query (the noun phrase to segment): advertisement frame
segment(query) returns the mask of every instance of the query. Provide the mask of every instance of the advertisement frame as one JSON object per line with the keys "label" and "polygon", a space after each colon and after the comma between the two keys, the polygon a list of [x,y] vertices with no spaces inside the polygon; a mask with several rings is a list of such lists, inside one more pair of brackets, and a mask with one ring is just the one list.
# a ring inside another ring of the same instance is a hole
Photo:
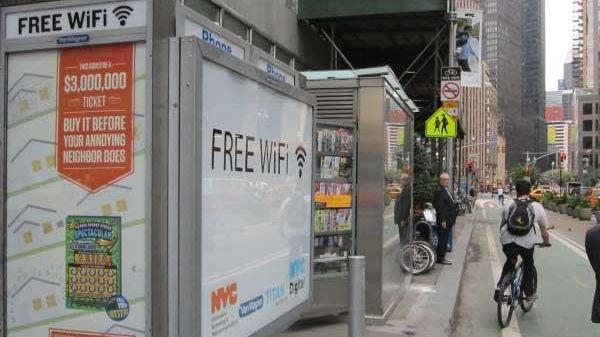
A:
{"label": "advertisement frame", "polygon": [[[314,135],[316,124],[315,112],[316,102],[313,96],[300,89],[283,82],[277,82],[270,80],[265,72],[258,68],[233,56],[228,55],[195,37],[184,37],[180,39],[180,72],[179,76],[181,108],[178,120],[179,124],[178,139],[171,138],[170,143],[178,140],[180,153],[191,153],[191,155],[180,158],[179,165],[179,202],[177,206],[179,212],[178,223],[179,252],[182,259],[179,264],[180,272],[179,294],[189,294],[180,298],[178,311],[180,326],[180,335],[193,335],[198,333],[201,324],[197,310],[201,307],[201,248],[202,210],[197,208],[202,196],[202,134],[202,72],[204,60],[208,60],[235,72],[244,77],[277,91],[282,94],[302,102],[312,107],[312,131]],[[299,319],[302,312],[312,304],[313,286],[312,262],[308,278],[309,286],[308,299],[249,336],[256,337],[269,336],[286,328]],[[311,187],[311,223],[310,230],[311,244],[309,250],[311,263],[314,255],[312,241],[314,233],[312,222],[314,215],[314,189]],[[314,186],[314,178],[311,174],[311,186]],[[313,148],[312,157],[314,161],[316,153]],[[183,261],[187,256],[191,260]],[[183,270],[181,266],[189,266]]]}
{"label": "advertisement frame", "polygon": [[[474,87],[481,88],[483,84],[483,60],[482,56],[483,52],[483,39],[484,37],[483,32],[484,18],[482,10],[466,9],[457,9],[456,12],[459,25],[457,29],[460,28],[461,20],[476,20],[479,25],[478,44],[479,49],[478,54],[477,71],[475,72],[473,68],[470,72],[463,70],[461,72],[461,83],[462,87]],[[458,59],[458,53],[452,57],[455,57],[458,65],[461,62]],[[454,38],[458,37],[459,31],[457,31],[457,34]],[[471,37],[466,42],[470,41]],[[474,22],[470,23],[474,25]],[[456,47],[460,49],[460,46]]]}
{"label": "advertisement frame", "polygon": [[[57,50],[65,48],[131,42],[129,43],[144,42],[146,46],[146,53],[145,57],[147,80],[144,90],[147,113],[145,120],[147,150],[144,167],[146,171],[144,187],[147,191],[152,191],[152,177],[151,173],[152,161],[151,151],[153,134],[152,93],[152,61],[150,57],[152,47],[153,1],[144,1],[145,11],[145,26],[141,27],[88,32],[89,41],[78,43],[58,44],[56,39],[60,34],[42,37],[26,38],[21,41],[7,40],[5,28],[6,16],[13,13],[77,6],[83,6],[119,2],[119,0],[62,0],[31,4],[0,7],[0,140],[0,218],[5,225],[7,221],[7,105],[6,92],[8,77],[7,63],[9,54],[21,52],[51,50]],[[152,266],[151,231],[150,221],[152,217],[151,210],[152,201],[151,197],[146,197],[144,202],[145,212],[145,253],[146,257],[145,266],[145,321],[144,334],[152,337],[152,294],[161,291],[153,289],[151,281]],[[7,241],[6,229],[4,225],[0,227],[0,262],[2,274],[0,278],[0,328],[0,337],[6,337],[8,333],[6,328],[7,324],[6,316],[7,308],[7,267],[6,263],[7,249]]]}

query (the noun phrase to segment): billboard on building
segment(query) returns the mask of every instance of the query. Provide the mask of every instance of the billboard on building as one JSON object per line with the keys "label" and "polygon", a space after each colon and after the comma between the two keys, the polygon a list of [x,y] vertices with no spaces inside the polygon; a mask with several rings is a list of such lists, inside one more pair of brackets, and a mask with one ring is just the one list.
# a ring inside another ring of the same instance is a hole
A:
{"label": "billboard on building", "polygon": [[548,126],[547,129],[547,143],[550,144],[555,144],[556,142],[556,126]]}
{"label": "billboard on building", "polygon": [[548,121],[560,121],[564,120],[564,110],[562,106],[546,106],[545,109],[545,120]]}
{"label": "billboard on building", "polygon": [[482,11],[478,10],[457,10],[457,14],[458,22],[456,36],[456,51],[454,56],[462,71],[462,78],[461,82],[463,87],[482,87],[482,64],[481,60],[482,44]]}

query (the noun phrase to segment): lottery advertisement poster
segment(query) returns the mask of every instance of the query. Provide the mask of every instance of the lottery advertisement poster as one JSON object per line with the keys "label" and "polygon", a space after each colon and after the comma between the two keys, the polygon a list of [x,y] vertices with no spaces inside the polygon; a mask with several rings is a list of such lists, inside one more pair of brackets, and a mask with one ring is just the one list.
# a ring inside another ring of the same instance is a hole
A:
{"label": "lottery advertisement poster", "polygon": [[6,197],[6,276],[7,305],[6,337],[48,336],[51,328],[57,336],[146,336],[146,275],[146,140],[146,86],[147,55],[145,42],[123,43],[10,53],[7,57],[6,77],[7,186]]}
{"label": "lottery advertisement poster", "polygon": [[60,52],[58,81],[59,85],[57,129],[57,169],[61,175],[88,190],[95,192],[118,180],[132,172],[133,106],[132,76],[134,63],[132,43],[113,45],[65,49]]}
{"label": "lottery advertisement poster", "polygon": [[113,296],[120,295],[121,289],[121,217],[77,216],[69,216],[66,221],[66,264],[67,268],[66,281],[67,288],[66,295],[66,307],[74,309],[82,309],[103,310],[108,300]]}

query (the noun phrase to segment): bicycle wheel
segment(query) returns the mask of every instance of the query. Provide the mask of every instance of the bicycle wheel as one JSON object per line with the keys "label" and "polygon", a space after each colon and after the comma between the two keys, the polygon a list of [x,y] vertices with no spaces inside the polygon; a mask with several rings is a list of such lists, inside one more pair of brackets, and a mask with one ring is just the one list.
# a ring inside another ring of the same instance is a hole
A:
{"label": "bicycle wheel", "polygon": [[[534,302],[534,301],[529,302],[525,300],[524,295],[525,297],[524,292],[523,294],[519,300],[519,303],[524,313],[528,312],[533,308]],[[538,289],[537,288],[537,272],[535,268],[533,274],[534,290]]]}
{"label": "bicycle wheel", "polygon": [[500,290],[500,299],[497,304],[497,316],[498,322],[501,328],[507,327],[510,323],[515,306],[512,298],[511,283],[509,282],[504,282],[504,284]]}

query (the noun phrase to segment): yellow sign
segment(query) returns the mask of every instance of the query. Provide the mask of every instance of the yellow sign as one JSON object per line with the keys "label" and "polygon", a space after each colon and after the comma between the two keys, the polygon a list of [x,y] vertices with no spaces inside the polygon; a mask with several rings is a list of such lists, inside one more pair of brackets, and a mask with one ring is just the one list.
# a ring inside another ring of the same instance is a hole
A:
{"label": "yellow sign", "polygon": [[443,101],[442,103],[442,107],[445,109],[458,109],[459,107],[460,102],[458,101]]}
{"label": "yellow sign", "polygon": [[547,139],[547,143],[550,144],[555,144],[556,142],[556,127],[554,126],[548,126],[547,130],[548,132]]}
{"label": "yellow sign", "polygon": [[396,145],[401,146],[405,145],[404,144],[404,140],[405,136],[404,127],[398,127],[397,131],[396,140]]}
{"label": "yellow sign", "polygon": [[327,208],[347,208],[352,207],[352,195],[333,195],[315,194],[315,203],[325,203]]}
{"label": "yellow sign", "polygon": [[426,137],[431,138],[455,138],[457,135],[457,123],[456,119],[452,116],[443,108],[440,108],[432,114],[427,120],[425,126],[425,133]]}

